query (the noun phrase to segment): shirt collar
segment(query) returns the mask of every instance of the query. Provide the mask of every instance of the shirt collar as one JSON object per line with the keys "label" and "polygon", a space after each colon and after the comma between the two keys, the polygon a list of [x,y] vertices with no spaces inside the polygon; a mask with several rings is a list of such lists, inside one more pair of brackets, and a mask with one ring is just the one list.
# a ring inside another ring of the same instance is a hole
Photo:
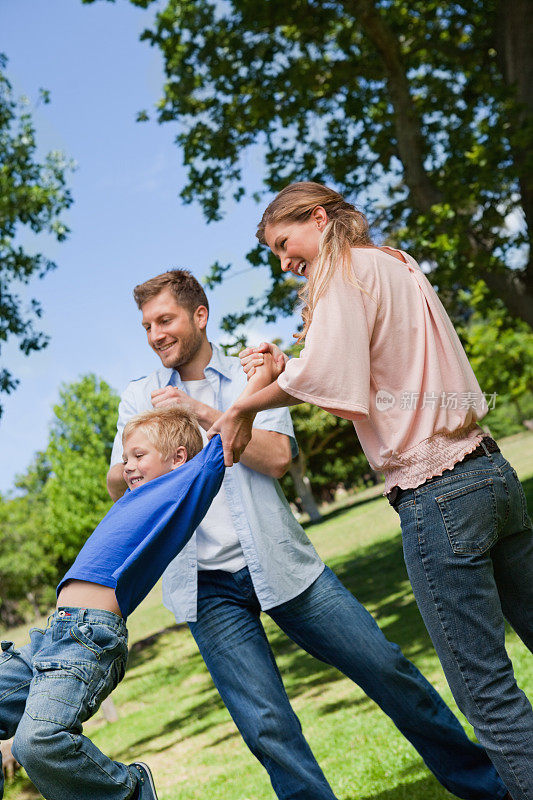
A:
{"label": "shirt collar", "polygon": [[[224,354],[222,350],[210,342],[212,349],[212,357],[205,369],[206,374],[211,370],[218,373],[227,379],[231,379],[231,373],[230,358]],[[162,367],[159,371],[161,382],[163,386],[171,385],[178,386],[182,384],[181,378],[178,371],[171,368]]]}

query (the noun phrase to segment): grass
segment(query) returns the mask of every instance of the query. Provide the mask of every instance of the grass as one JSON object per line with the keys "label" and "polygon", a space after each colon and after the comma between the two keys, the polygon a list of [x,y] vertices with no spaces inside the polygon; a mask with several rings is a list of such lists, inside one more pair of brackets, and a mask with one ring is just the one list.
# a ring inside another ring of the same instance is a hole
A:
{"label": "grass", "polygon": [[[274,794],[265,772],[246,748],[217,693],[186,626],[176,626],[160,601],[160,586],[156,588],[128,620],[132,645],[128,673],[113,695],[120,717],[117,723],[106,723],[101,713],[87,723],[84,731],[112,758],[124,761],[146,760],[153,769],[161,800],[272,800]],[[264,624],[293,706],[300,718],[306,736],[338,798],[345,800],[439,800],[451,797],[431,775],[419,757],[386,716],[357,687],[337,671],[317,661],[295,646],[264,614]],[[352,592],[373,613],[388,638],[396,641],[458,713],[417,609],[404,568],[397,516],[374,487],[354,497],[350,506],[333,509],[323,522],[307,529],[320,554]],[[533,433],[523,433],[503,441],[502,449],[524,481],[529,505],[533,509]],[[511,630],[506,641],[520,685],[531,695],[533,684],[528,651]],[[6,790],[5,800],[33,800],[40,796],[22,773]],[[26,630],[19,629],[2,635],[21,643],[26,639]],[[473,732],[459,713],[470,736]]]}

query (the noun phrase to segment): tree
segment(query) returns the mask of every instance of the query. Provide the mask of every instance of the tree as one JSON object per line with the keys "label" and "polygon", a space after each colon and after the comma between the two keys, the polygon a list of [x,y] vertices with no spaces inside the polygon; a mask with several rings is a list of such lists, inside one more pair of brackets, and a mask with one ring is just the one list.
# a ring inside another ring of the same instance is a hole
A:
{"label": "tree", "polygon": [[[460,330],[467,354],[484,394],[494,397],[493,407],[507,406],[507,426],[521,424],[533,407],[533,333],[527,324],[522,321],[511,318],[501,302],[495,304],[491,310],[483,312],[479,310],[484,304],[484,299],[488,289],[481,280],[465,300],[472,312]],[[492,428],[498,415],[490,412],[486,422]],[[507,432],[504,425],[501,431],[502,423],[498,420],[496,426],[499,436]],[[514,420],[509,418],[509,409],[514,409]]]}
{"label": "tree", "polygon": [[281,481],[288,498],[293,499],[295,495],[300,497],[304,510],[308,512],[311,519],[315,521],[312,505],[307,505],[309,501],[308,492],[323,501],[332,499],[339,484],[343,484],[348,489],[363,483],[365,474],[373,474],[359,444],[352,422],[338,418],[315,406],[304,403],[291,408],[291,413],[296,437],[299,447],[299,456],[293,463],[289,474]]}
{"label": "tree", "polygon": [[[441,288],[469,287],[481,277],[512,315],[533,323],[533,265],[529,245],[533,220],[533,56],[533,0],[464,0],[448,4],[433,0],[257,0],[168,0],[142,38],[161,49],[167,77],[158,111],[159,122],[179,122],[178,137],[189,179],[181,194],[185,202],[200,201],[208,221],[219,218],[228,190],[238,199],[246,192],[243,156],[250,147],[258,144],[266,165],[265,186],[271,192],[296,179],[313,179],[332,184],[362,205],[381,206],[376,226],[388,232],[389,240],[413,251],[433,269],[432,280]],[[294,292],[271,257],[257,248],[247,255],[253,266],[270,263],[272,290],[251,304],[244,316],[292,313]],[[220,280],[226,268],[216,264],[212,278]],[[153,0],[130,0],[137,6],[148,7]],[[453,307],[454,291],[447,298]]]}
{"label": "tree", "polygon": [[106,487],[106,477],[115,433],[119,397],[106,382],[93,375],[86,375],[76,382],[63,386],[60,392],[60,403],[53,407],[55,416],[46,453],[51,472],[44,489],[47,503],[45,522],[46,549],[59,574],[71,564],[84,542],[107,512],[111,504]]}
{"label": "tree", "polygon": [[[18,102],[14,99],[11,85],[5,75],[6,57],[0,53],[0,346],[10,338],[18,340],[20,350],[26,355],[46,346],[49,337],[34,328],[35,319],[41,317],[42,308],[34,298],[25,309],[16,288],[28,283],[33,276],[41,278],[56,265],[41,253],[31,254],[21,243],[21,234],[26,231],[51,234],[59,241],[64,241],[69,231],[60,218],[61,213],[70,206],[72,199],[66,185],[66,172],[73,167],[58,151],[51,152],[41,160],[36,157],[37,144],[27,98],[23,98]],[[3,366],[0,370],[0,393],[10,393],[17,387],[18,379]],[[41,89],[41,101],[49,103],[49,93]]]}
{"label": "tree", "polygon": [[16,480],[17,496],[0,497],[0,583],[2,590],[0,601],[0,619],[4,625],[12,625],[49,607],[55,599],[54,587],[76,556],[84,542],[108,510],[111,504],[106,488],[106,476],[115,432],[119,398],[106,382],[93,375],[85,375],[78,381],[63,386],[60,391],[60,401],[54,408],[55,419],[52,424],[48,444],[44,451],[37,453],[27,472]]}
{"label": "tree", "polygon": [[20,622],[28,615],[34,616],[49,605],[54,598],[53,581],[55,574],[54,566],[47,557],[43,524],[46,512],[44,488],[51,472],[44,452],[38,452],[25,475],[18,478],[15,484],[21,495],[11,498],[0,498],[0,526],[2,533],[0,540],[0,584],[2,588],[0,599],[0,619],[3,625],[9,626]]}

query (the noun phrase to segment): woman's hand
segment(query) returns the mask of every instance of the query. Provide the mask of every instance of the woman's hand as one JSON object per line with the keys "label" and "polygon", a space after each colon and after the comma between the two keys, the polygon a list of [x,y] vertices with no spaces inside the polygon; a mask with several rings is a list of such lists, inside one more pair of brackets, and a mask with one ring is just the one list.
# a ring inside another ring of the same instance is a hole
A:
{"label": "woman's hand", "polygon": [[275,362],[278,372],[278,376],[284,369],[288,358],[277,345],[263,342],[259,346],[249,347],[240,352],[239,355],[243,369],[246,374],[248,379],[254,375],[256,367],[261,366],[264,362],[264,358],[263,354],[270,354]]}

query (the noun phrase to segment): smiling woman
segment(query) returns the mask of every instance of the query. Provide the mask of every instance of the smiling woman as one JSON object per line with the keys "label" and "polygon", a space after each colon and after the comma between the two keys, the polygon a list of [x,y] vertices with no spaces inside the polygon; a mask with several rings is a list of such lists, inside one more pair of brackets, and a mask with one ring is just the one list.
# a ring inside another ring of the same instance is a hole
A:
{"label": "smiling woman", "polygon": [[[478,423],[487,414],[487,403],[452,324],[434,289],[413,257],[402,251],[372,245],[365,218],[336,192],[318,184],[300,183],[286,187],[266,209],[256,234],[280,259],[282,268],[309,278],[301,296],[308,302],[303,314],[305,346],[299,357],[285,362],[269,344],[258,349],[275,357],[283,371],[272,385],[232,406],[212,427],[209,434],[222,433],[226,466],[238,460],[249,439],[256,412],[307,401],[352,422],[371,467],[384,473],[387,497],[400,516],[406,562],[415,597],[459,707],[467,717],[512,795],[501,786],[492,796],[529,800],[533,797],[533,710],[517,683],[504,645],[506,617],[533,652],[533,621],[527,611],[533,607],[533,527],[526,510],[524,493],[513,469]],[[240,355],[253,370],[258,356],[253,347]]]}

